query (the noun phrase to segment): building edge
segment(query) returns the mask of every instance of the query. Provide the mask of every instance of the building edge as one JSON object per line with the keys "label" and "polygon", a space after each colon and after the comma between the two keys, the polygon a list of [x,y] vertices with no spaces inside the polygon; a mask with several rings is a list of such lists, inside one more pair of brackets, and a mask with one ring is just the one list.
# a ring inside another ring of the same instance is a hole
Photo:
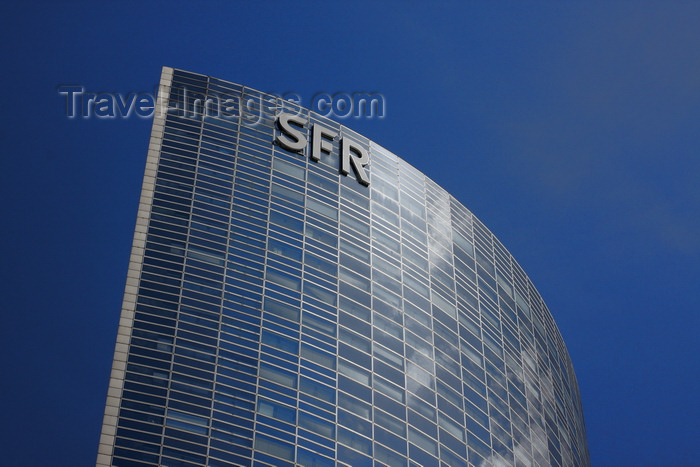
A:
{"label": "building edge", "polygon": [[118,414],[124,381],[129,343],[132,331],[138,286],[142,268],[148,226],[154,193],[157,168],[159,161],[167,108],[174,68],[164,66],[161,73],[145,168],[130,257],[124,294],[118,328],[117,336],[98,449],[96,467],[111,467],[118,418]]}

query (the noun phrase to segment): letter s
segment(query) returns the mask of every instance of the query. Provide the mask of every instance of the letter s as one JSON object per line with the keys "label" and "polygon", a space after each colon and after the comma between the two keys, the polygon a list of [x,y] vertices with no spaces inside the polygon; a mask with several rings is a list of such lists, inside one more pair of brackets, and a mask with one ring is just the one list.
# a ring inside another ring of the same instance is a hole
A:
{"label": "letter s", "polygon": [[285,149],[294,152],[301,152],[307,145],[307,140],[306,138],[300,129],[307,123],[307,120],[297,115],[291,114],[283,113],[278,116],[278,125],[281,132],[275,139],[276,143]]}

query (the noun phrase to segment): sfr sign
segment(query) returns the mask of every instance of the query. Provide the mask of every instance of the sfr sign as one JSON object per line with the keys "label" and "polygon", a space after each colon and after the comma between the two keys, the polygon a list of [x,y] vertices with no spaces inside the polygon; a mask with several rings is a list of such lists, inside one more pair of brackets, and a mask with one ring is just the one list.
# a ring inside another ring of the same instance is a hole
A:
{"label": "sfr sign", "polygon": [[[286,150],[303,155],[305,150],[308,146],[308,140],[302,130],[309,120],[298,115],[282,113],[277,117],[277,125],[280,131],[274,142]],[[369,155],[366,149],[357,142],[343,136],[340,140],[340,165],[339,172],[347,176],[352,168],[359,183],[365,186],[369,186],[369,178],[363,167],[369,162]],[[316,123],[311,126],[311,146],[309,156],[312,161],[319,162],[322,153],[329,154],[333,153],[332,141],[339,136],[337,132]]]}

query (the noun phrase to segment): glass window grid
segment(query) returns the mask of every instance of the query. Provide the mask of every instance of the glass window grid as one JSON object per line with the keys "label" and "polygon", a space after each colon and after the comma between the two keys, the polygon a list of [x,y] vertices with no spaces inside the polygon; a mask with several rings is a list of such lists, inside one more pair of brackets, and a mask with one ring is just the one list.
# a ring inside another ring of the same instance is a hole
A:
{"label": "glass window grid", "polygon": [[[509,324],[505,325],[510,327],[503,328],[512,333],[517,332],[519,336],[526,335],[530,332],[529,325],[526,320],[521,317],[522,312],[519,313],[517,323],[508,312],[507,306],[505,310],[501,307],[500,311],[504,314],[498,318],[503,321],[507,315],[508,317]],[[541,349],[546,349],[553,358],[560,359],[558,354],[561,347],[559,336],[555,334],[554,343],[552,343],[552,338],[547,345],[537,345]],[[535,337],[539,338],[539,340],[543,340],[544,332],[548,335],[552,334],[555,329],[550,320],[545,320],[544,325],[538,327],[539,323],[533,324],[535,327]],[[520,290],[520,292],[524,292],[523,279],[521,276],[519,284],[517,281],[514,283],[516,290]],[[500,295],[499,299],[493,300],[491,307],[499,310],[498,306],[499,300],[505,300],[505,298]],[[496,260],[496,265],[499,266],[499,270],[505,267],[505,263],[497,255]],[[563,365],[559,364],[553,368],[556,368],[555,375],[563,371],[559,368]],[[509,335],[508,341],[512,341],[513,337]],[[559,401],[558,405],[563,405],[563,403]],[[502,292],[498,288],[496,292]],[[516,329],[510,329],[511,326]],[[525,298],[529,300],[529,296]],[[411,183],[405,183],[408,185]]]}

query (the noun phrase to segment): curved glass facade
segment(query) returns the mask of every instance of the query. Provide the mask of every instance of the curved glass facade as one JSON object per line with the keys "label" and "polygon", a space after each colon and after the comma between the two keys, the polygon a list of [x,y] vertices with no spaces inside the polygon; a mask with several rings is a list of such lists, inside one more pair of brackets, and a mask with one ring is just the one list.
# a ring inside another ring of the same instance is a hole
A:
{"label": "curved glass facade", "polygon": [[[378,465],[387,466],[581,466],[590,465],[578,387],[568,353],[549,311],[525,273],[494,235],[460,203],[430,179],[388,151],[339,124],[257,91],[202,75],[164,68],[157,105],[169,111],[155,116],[97,463],[101,466]],[[296,115],[285,132],[276,115]]]}

